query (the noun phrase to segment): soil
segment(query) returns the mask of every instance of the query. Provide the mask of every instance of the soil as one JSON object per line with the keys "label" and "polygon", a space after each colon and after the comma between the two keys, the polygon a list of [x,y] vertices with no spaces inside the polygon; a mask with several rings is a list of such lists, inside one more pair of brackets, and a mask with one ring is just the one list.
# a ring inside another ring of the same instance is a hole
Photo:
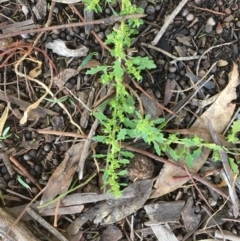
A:
{"label": "soil", "polygon": [[[91,157],[95,153],[105,154],[109,147],[90,141],[96,133],[101,133],[101,124],[97,123],[88,109],[93,109],[103,100],[111,97],[115,92],[108,93],[96,75],[86,75],[87,69],[101,65],[110,64],[113,60],[109,53],[111,47],[104,44],[106,37],[117,24],[109,20],[114,14],[113,10],[119,13],[119,4],[102,4],[102,13],[87,13],[82,2],[67,4],[57,1],[55,7],[50,12],[52,1],[2,1],[0,7],[0,112],[2,117],[0,121],[1,138],[0,145],[0,206],[16,220],[18,216],[38,240],[105,240],[144,240],[148,241],[163,240],[224,240],[239,240],[240,231],[239,217],[234,217],[232,203],[225,198],[230,194],[227,186],[223,183],[221,162],[214,162],[210,155],[198,173],[209,182],[210,186],[192,179],[174,191],[155,198],[149,198],[154,188],[154,182],[163,168],[163,164],[144,155],[137,154],[126,168],[128,172],[119,182],[127,184],[129,188],[119,202],[107,193],[108,187],[104,187],[102,170],[107,164],[101,159]],[[185,130],[190,128],[197,118],[208,109],[209,105],[200,105],[223,90],[229,82],[229,74],[235,62],[239,67],[240,31],[240,0],[189,0],[166,28],[160,40],[155,39],[165,22],[181,1],[165,0],[146,1],[138,0],[135,5],[143,8],[146,15],[135,39],[128,53],[134,56],[148,56],[157,65],[154,70],[142,72],[143,80],[136,85],[130,79],[128,84],[143,102],[144,112],[154,118],[163,117],[169,120],[167,130]],[[83,184],[52,207],[41,212],[37,207],[44,201],[51,201],[57,194],[66,192],[78,184]],[[63,237],[46,229],[42,221],[35,221],[30,211],[22,217],[23,209],[31,201],[31,210],[44,218],[48,224],[52,225],[51,229],[60,233]],[[139,140],[133,140],[130,145],[155,155],[154,148]],[[239,87],[236,88],[237,97],[231,102],[236,105],[233,120],[239,118]],[[41,99],[29,113],[26,119],[22,119],[27,107]],[[76,26],[70,24],[95,20],[95,25]],[[86,66],[79,68],[89,53],[93,53]],[[222,196],[211,188],[211,185],[218,187],[227,196]],[[238,176],[236,176],[236,193],[238,198],[240,190]],[[200,88],[198,82],[203,76],[206,83]],[[46,187],[48,191],[34,199]],[[141,185],[130,187],[136,182],[141,180]],[[85,164],[78,164],[83,157]],[[158,224],[158,232],[153,226]],[[42,31],[38,30],[39,26],[44,27]],[[1,235],[3,227],[0,222]],[[159,212],[165,215],[156,216]],[[74,226],[78,222],[79,226]]]}

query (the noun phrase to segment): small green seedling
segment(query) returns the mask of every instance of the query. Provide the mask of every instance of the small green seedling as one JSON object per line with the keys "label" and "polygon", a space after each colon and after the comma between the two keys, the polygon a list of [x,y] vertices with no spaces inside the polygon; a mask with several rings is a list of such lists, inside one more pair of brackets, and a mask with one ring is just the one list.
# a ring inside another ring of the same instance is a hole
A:
{"label": "small green seedling", "polygon": [[17,175],[17,180],[21,185],[27,189],[31,190],[31,188],[27,183],[22,180],[20,175]]}
{"label": "small green seedling", "polygon": [[6,127],[3,132],[2,135],[1,137],[0,135],[0,140],[5,140],[13,135],[10,133],[11,134],[6,134],[9,132],[10,128],[11,127]]}

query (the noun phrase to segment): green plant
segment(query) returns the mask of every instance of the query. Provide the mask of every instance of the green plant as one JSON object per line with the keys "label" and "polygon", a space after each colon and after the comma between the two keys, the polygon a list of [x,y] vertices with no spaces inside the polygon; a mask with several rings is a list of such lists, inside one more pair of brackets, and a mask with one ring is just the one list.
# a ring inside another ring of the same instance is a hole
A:
{"label": "green plant", "polygon": [[10,133],[9,135],[8,133],[10,129],[10,127],[6,127],[3,132],[2,135],[1,137],[0,135],[0,140],[5,140],[13,135]]}
{"label": "green plant", "polygon": [[[126,55],[126,49],[130,47],[132,40],[132,36],[137,33],[137,28],[142,22],[139,18],[126,21],[121,21],[118,27],[113,28],[112,33],[107,36],[106,44],[112,45],[111,54],[115,59],[111,65],[105,66],[98,66],[87,71],[87,74],[93,75],[99,73],[102,84],[113,85],[115,89],[115,96],[100,106],[93,114],[100,122],[102,126],[102,134],[95,137],[95,141],[103,143],[109,146],[107,155],[95,155],[95,157],[104,158],[107,164],[103,174],[104,186],[109,185],[113,193],[117,196],[121,195],[120,189],[123,184],[118,182],[120,176],[127,174],[124,169],[119,171],[120,168],[129,163],[129,158],[133,157],[132,153],[125,151],[121,148],[121,142],[130,139],[142,138],[147,143],[152,145],[158,155],[166,155],[175,160],[184,159],[190,167],[193,162],[201,153],[203,146],[213,150],[213,155],[216,159],[219,158],[218,152],[222,150],[229,151],[213,143],[207,143],[197,136],[190,138],[182,138],[177,134],[167,134],[162,132],[163,127],[167,124],[165,119],[159,118],[151,121],[150,116],[142,116],[135,108],[134,100],[125,87],[123,83],[123,77],[126,74],[137,80],[142,80],[141,70],[151,69],[156,67],[152,60],[147,57],[134,57]],[[143,11],[134,5],[128,0],[122,0],[121,5],[121,10],[120,15],[138,13]],[[88,7],[101,12],[99,5],[99,0],[94,0]],[[104,114],[104,110],[107,106],[110,111],[108,115]],[[173,148],[178,144],[182,144],[184,148]],[[90,0],[83,0],[88,4]]]}

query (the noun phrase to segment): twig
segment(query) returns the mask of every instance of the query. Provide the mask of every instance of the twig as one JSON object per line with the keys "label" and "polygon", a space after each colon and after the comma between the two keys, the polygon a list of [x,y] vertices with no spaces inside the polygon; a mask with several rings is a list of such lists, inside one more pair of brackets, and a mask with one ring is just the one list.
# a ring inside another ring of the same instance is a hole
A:
{"label": "twig", "polygon": [[39,223],[50,232],[61,241],[69,241],[66,238],[53,227],[40,216],[32,209],[29,206],[26,211],[31,217]]}
{"label": "twig", "polygon": [[94,135],[99,123],[100,122],[96,119],[93,124],[86,140],[85,141],[82,151],[81,156],[79,162],[78,168],[79,174],[79,180],[82,180],[83,176],[83,172],[84,166],[85,161],[88,155],[88,151]]}
{"label": "twig", "polygon": [[171,14],[172,15],[168,16],[159,32],[158,33],[157,35],[152,42],[152,45],[157,45],[157,43],[158,43],[160,39],[163,35],[168,27],[172,22],[176,16],[187,2],[189,0],[182,0],[179,4],[174,10]]}
{"label": "twig", "polygon": [[[216,62],[214,63],[213,63],[211,67],[200,80],[196,81],[198,82],[196,83],[192,86],[186,89],[182,90],[170,90],[173,92],[185,92],[190,90],[194,88],[195,88],[197,92],[200,88],[199,89],[197,85],[201,83],[207,76],[216,65],[218,63]],[[210,80],[208,80],[204,83],[203,83],[204,85]],[[213,77],[214,76],[210,76],[212,80]]]}
{"label": "twig", "polygon": [[[97,33],[93,30],[91,30],[91,32],[100,44],[104,50],[104,48],[107,49],[109,51],[111,50],[99,37]],[[78,15],[82,22],[86,22],[85,20],[75,6],[76,5],[70,4],[69,3],[70,9],[71,7],[73,11]]]}
{"label": "twig", "polygon": [[[236,193],[234,180],[233,175],[233,173],[231,169],[228,161],[228,157],[226,153],[224,151],[220,150],[219,152],[223,167],[224,171],[223,175],[225,176],[224,178],[227,184],[229,190],[229,194],[233,204],[233,213],[236,219],[238,217],[239,213],[239,201],[238,197]],[[217,134],[214,130],[212,125],[209,119],[207,119],[207,123],[206,123],[211,135],[213,140],[217,145],[221,146],[221,143]]]}
{"label": "twig", "polygon": [[42,190],[42,187],[40,186],[35,178],[20,164],[15,157],[11,156],[9,158],[12,163],[20,169],[29,180],[31,180],[32,183],[37,186],[39,190]]}
{"label": "twig", "polygon": [[174,64],[179,61],[187,61],[191,60],[198,59],[201,57],[200,55],[194,56],[181,57],[177,57],[166,51],[158,47],[156,47],[150,44],[142,43],[141,44],[141,45],[155,50],[160,52],[172,59],[174,60],[169,63]]}
{"label": "twig", "polygon": [[82,22],[65,24],[47,27],[41,27],[37,29],[32,29],[21,31],[19,31],[3,35],[3,34],[0,35],[0,39],[16,36],[22,34],[35,33],[42,32],[40,33],[45,33],[46,31],[50,31],[52,30],[68,28],[73,27],[81,27],[89,25],[101,24],[105,24],[108,25],[116,22],[117,21],[122,21],[135,18],[142,18],[146,16],[145,14],[134,14],[130,15],[122,16],[106,18],[95,20],[87,22]]}
{"label": "twig", "polygon": [[59,131],[44,129],[37,129],[36,131],[40,134],[45,134],[54,135],[61,136],[74,137],[84,139],[88,138],[87,137],[87,135],[78,134],[78,133],[69,132]]}
{"label": "twig", "polygon": [[216,15],[224,15],[222,16],[226,15],[226,13],[218,12],[210,9],[204,8],[199,7],[191,5],[192,4],[188,4],[189,7],[192,7],[199,10],[206,11],[212,13]]}
{"label": "twig", "polygon": [[228,45],[230,45],[236,42],[237,41],[239,40],[234,40],[234,41],[226,43],[221,44],[214,46],[211,47],[204,52],[199,59],[197,64],[196,71],[196,75],[199,76],[199,69],[200,63],[203,58],[205,54],[212,50],[212,49],[217,48]]}
{"label": "twig", "polygon": [[21,213],[14,222],[8,229],[3,238],[2,241],[6,241],[7,236],[8,236],[11,231],[16,225],[20,220],[26,211],[33,203],[45,190],[46,187],[45,187],[31,200],[32,201],[28,203],[24,208]]}
{"label": "twig", "polygon": [[[143,150],[128,145],[124,143],[121,143],[121,146],[126,149],[130,151],[136,152],[149,157],[156,160],[168,165],[170,165],[179,169],[179,171],[181,171],[187,174],[186,170],[175,162],[165,159]],[[202,178],[197,174],[196,174],[189,172],[190,175],[196,180],[209,187],[213,190],[227,199],[228,197],[227,195],[215,186]]]}

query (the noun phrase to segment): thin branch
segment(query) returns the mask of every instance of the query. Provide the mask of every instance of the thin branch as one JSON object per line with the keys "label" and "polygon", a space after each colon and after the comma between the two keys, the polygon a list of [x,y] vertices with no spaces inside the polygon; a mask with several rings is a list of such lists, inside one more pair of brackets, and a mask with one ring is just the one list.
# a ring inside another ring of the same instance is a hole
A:
{"label": "thin branch", "polygon": [[167,18],[164,23],[162,27],[158,33],[157,35],[152,42],[152,45],[157,45],[157,43],[158,43],[160,39],[163,35],[168,27],[173,21],[176,16],[181,10],[186,3],[189,1],[187,0],[182,0],[179,4],[174,10],[169,17],[168,15]]}
{"label": "thin branch", "polygon": [[24,34],[32,33],[43,32],[59,29],[74,27],[83,27],[89,25],[104,24],[108,25],[114,23],[118,21],[123,21],[128,19],[141,18],[145,17],[147,15],[143,14],[134,14],[130,15],[122,16],[106,18],[95,20],[87,22],[82,22],[65,24],[47,27],[41,27],[37,29],[32,29],[21,31],[19,31],[3,35],[3,34],[0,35],[0,39],[2,39],[19,35]]}

